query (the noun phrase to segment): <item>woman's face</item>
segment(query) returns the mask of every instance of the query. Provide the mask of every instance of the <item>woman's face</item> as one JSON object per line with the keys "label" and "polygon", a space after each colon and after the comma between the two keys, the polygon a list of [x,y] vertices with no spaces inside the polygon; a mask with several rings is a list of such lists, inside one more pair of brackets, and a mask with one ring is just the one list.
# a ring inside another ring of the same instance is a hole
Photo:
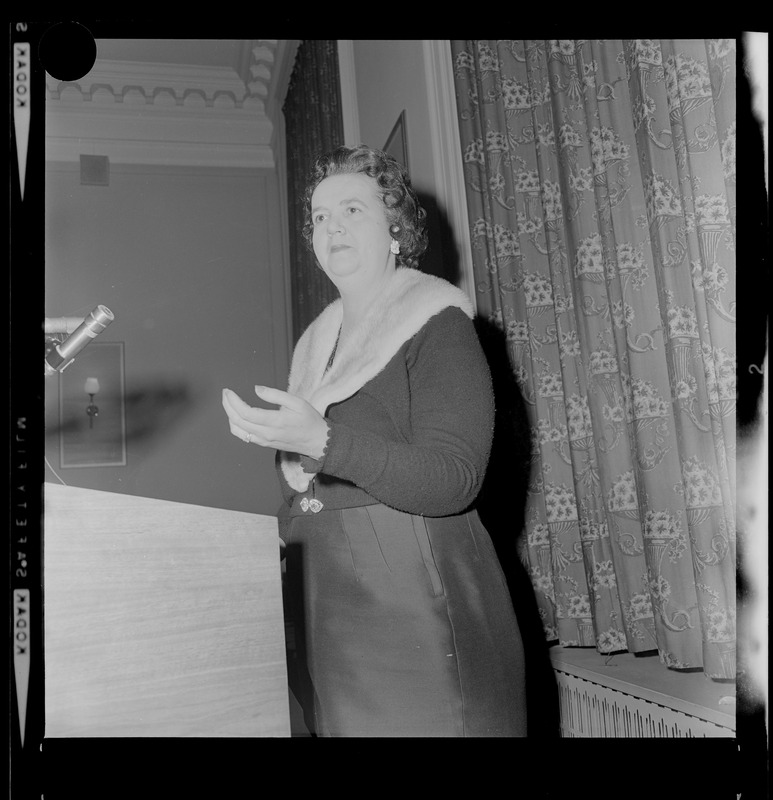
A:
{"label": "woman's face", "polygon": [[375,180],[361,173],[335,175],[325,178],[314,190],[311,202],[311,216],[313,224],[312,244],[316,257],[328,277],[338,286],[364,279],[371,281],[380,277],[387,271],[395,269],[395,257],[390,251],[391,239],[386,211]]}

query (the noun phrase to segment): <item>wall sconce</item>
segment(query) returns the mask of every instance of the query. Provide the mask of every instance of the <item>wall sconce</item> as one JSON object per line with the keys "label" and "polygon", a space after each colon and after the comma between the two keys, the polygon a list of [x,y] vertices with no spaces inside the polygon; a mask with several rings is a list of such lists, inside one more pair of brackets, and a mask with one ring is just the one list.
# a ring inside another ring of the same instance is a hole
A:
{"label": "wall sconce", "polygon": [[89,427],[93,428],[94,417],[98,416],[99,412],[98,408],[94,403],[94,396],[99,392],[100,388],[98,379],[93,377],[88,377],[85,382],[84,386],[84,390],[89,396],[90,402],[86,409],[86,412],[89,417]]}

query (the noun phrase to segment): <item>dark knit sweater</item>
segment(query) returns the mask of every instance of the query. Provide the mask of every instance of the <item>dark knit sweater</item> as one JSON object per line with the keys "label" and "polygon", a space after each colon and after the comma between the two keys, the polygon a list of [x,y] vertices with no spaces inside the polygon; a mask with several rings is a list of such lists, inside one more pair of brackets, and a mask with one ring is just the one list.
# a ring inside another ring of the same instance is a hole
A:
{"label": "dark knit sweater", "polygon": [[290,487],[279,468],[278,472],[286,504],[280,511],[280,516],[299,513],[298,499],[314,496],[330,509],[382,503],[405,512],[428,516],[443,516],[461,513],[473,503],[481,487],[490,451],[494,420],[494,404],[490,373],[471,319],[458,307],[448,307],[430,317],[420,330],[401,346],[382,371],[345,400],[331,405],[325,414],[330,432],[325,454],[321,460],[302,458],[304,471],[317,473],[307,492],[300,493]]}

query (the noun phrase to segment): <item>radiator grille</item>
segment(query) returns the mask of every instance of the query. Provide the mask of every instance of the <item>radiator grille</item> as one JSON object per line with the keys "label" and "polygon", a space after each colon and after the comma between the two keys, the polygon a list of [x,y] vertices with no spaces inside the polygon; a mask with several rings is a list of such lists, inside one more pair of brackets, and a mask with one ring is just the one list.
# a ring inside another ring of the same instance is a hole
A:
{"label": "radiator grille", "polygon": [[556,670],[559,694],[562,736],[572,738],[604,737],[608,738],[641,737],[674,738],[717,737],[733,737],[735,731],[714,723],[624,692]]}

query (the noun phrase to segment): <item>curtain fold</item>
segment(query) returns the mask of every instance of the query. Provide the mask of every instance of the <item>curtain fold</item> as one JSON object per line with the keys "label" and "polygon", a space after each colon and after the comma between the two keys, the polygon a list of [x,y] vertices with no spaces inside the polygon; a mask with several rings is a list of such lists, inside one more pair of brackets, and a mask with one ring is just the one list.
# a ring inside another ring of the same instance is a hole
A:
{"label": "curtain fold", "polygon": [[532,468],[521,557],[532,577],[546,637],[567,646],[594,646],[600,653],[658,651],[662,663],[674,668],[701,668],[713,679],[735,678],[735,178],[735,40],[508,40],[451,41],[479,311],[504,331],[513,370],[527,406],[532,435]]}
{"label": "curtain fold", "polygon": [[302,201],[307,177],[313,160],[318,156],[344,143],[337,45],[337,40],[305,40],[300,43],[283,107],[285,122],[290,243],[290,258],[292,323],[294,344],[308,325],[328,303],[337,298],[338,293],[327,277],[318,267],[313,253],[308,249],[301,232],[304,221]]}

